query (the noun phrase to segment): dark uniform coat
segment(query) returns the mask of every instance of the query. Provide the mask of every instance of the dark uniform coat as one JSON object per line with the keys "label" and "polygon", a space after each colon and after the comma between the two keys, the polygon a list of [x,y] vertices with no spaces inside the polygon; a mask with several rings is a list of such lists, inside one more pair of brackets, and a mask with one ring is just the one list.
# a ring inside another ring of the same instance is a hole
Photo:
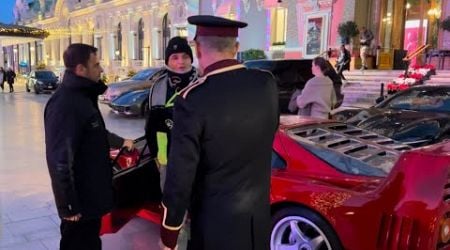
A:
{"label": "dark uniform coat", "polygon": [[270,223],[269,191],[270,187],[270,163],[273,137],[278,124],[278,98],[275,80],[269,72],[252,69],[248,69],[234,60],[224,60],[208,67],[205,71],[206,76],[182,91],[175,104],[171,154],[169,158],[163,201],[162,241],[169,247],[173,246],[169,235],[180,228],[188,208],[191,220],[191,241],[188,248],[199,250],[205,249],[218,250],[253,250],[269,249]]}
{"label": "dark uniform coat", "polygon": [[60,87],[49,100],[46,106],[44,115],[45,129],[46,156],[58,213],[60,217],[67,217],[81,213],[84,219],[98,218],[110,210],[113,204],[112,173],[109,157],[110,146],[119,147],[123,145],[123,139],[107,131],[97,103],[97,97],[107,89],[103,83],[96,83],[67,71]]}

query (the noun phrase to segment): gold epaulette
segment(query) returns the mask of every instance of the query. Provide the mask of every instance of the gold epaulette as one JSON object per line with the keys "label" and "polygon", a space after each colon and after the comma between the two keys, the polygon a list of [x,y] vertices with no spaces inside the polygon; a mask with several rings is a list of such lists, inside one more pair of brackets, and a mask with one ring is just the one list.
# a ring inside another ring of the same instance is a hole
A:
{"label": "gold epaulette", "polygon": [[193,89],[201,85],[206,79],[206,77],[203,77],[199,78],[195,81],[184,88],[180,91],[179,96],[180,96],[184,99],[185,99],[188,93]]}
{"label": "gold epaulette", "polygon": [[190,84],[186,87],[180,91],[179,95],[183,98],[185,99],[189,92],[199,86],[203,84],[206,80],[208,76],[212,76],[213,75],[222,73],[238,69],[245,68],[245,66],[241,64],[236,64],[238,65],[234,65],[218,69],[211,72],[202,77],[198,78],[197,80]]}

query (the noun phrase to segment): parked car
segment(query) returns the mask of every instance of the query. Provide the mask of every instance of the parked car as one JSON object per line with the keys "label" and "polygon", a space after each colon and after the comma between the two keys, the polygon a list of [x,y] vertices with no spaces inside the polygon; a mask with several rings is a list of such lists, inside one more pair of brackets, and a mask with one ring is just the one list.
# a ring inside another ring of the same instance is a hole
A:
{"label": "parked car", "polygon": [[[339,122],[294,116],[282,116],[273,144],[271,186],[270,190],[272,225],[270,240],[271,249],[346,249],[350,250],[373,249],[447,249],[450,245],[449,193],[450,153],[450,142],[413,150],[408,146],[391,139],[357,127]],[[113,233],[119,230],[128,220],[137,215],[155,223],[160,223],[160,199],[159,174],[155,161],[149,157],[149,153],[145,145],[145,138],[135,143],[140,153],[133,152],[125,155],[112,151],[111,155],[116,157],[114,179],[113,183],[117,198],[116,209],[102,218],[102,233]]]}
{"label": "parked car", "polygon": [[108,104],[117,97],[121,95],[126,92],[137,90],[141,90],[145,89],[150,88],[151,84],[150,79],[157,73],[162,69],[158,67],[153,67],[155,68],[150,68],[140,71],[135,75],[129,79],[120,82],[108,84],[108,88],[103,95],[99,96],[100,102]]}
{"label": "parked car", "polygon": [[144,90],[138,90],[127,92],[119,96],[110,102],[109,105],[112,111],[118,114],[130,115],[135,116],[144,116],[148,112],[149,108],[148,104],[149,96],[150,89],[148,88]]}
{"label": "parked car", "polygon": [[53,71],[47,70],[34,70],[29,73],[25,83],[26,91],[29,92],[33,90],[35,94],[39,94],[43,92],[47,92],[56,90],[59,84],[59,77],[57,77]]}
{"label": "parked car", "polygon": [[372,107],[365,109],[355,108],[338,111],[332,114],[332,118],[339,121],[344,121],[357,126],[409,144],[413,146],[420,146],[432,144],[446,139],[450,139],[450,86],[428,86],[417,86],[398,93]]}
{"label": "parked car", "polygon": [[[279,105],[281,113],[287,114],[291,112],[288,109],[288,105],[293,92],[297,89],[303,89],[307,81],[314,76],[311,71],[312,59],[301,59],[299,60],[255,60],[247,61],[243,64],[249,68],[256,68],[270,71],[274,76],[277,82],[279,94]],[[341,90],[342,83],[340,78],[330,63],[330,78],[332,79],[338,101],[338,103],[342,103],[343,97]]]}

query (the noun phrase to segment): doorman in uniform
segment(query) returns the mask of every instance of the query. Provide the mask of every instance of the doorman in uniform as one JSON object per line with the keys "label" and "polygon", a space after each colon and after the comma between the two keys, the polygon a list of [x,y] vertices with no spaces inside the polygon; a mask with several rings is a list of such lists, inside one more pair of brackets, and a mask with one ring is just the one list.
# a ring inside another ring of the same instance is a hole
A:
{"label": "doorman in uniform", "polygon": [[278,123],[278,97],[275,79],[269,72],[247,68],[234,59],[239,47],[237,40],[239,28],[246,27],[246,23],[213,16],[201,16],[188,17],[188,22],[197,26],[195,41],[199,67],[202,77],[182,91],[175,101],[171,151],[168,159],[167,174],[162,202],[163,212],[161,230],[161,242],[164,249],[175,249],[178,235],[187,212],[191,220],[191,238],[188,244],[188,249],[229,250],[260,250],[269,249],[270,223],[269,191],[270,187],[270,167],[272,143]]}
{"label": "doorman in uniform", "polygon": [[[170,146],[170,133],[173,126],[172,114],[174,101],[180,90],[187,86],[191,82],[197,79],[197,72],[196,68],[192,66],[193,58],[192,51],[185,38],[179,37],[173,37],[169,42],[166,51],[165,64],[167,66],[155,75],[149,96],[149,113],[146,120],[145,134],[152,157],[158,157],[158,153],[161,149],[158,147],[164,143],[158,142],[157,133],[167,133],[167,152],[169,152]],[[165,164],[166,155],[158,158],[161,163]]]}

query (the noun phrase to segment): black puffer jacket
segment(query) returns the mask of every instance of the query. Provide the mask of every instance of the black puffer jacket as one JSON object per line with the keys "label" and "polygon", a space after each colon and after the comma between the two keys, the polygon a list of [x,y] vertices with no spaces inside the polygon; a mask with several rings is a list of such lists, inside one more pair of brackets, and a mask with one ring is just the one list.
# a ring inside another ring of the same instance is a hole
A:
{"label": "black puffer jacket", "polygon": [[49,100],[46,106],[44,115],[45,127],[46,156],[59,217],[65,217],[81,213],[84,218],[97,218],[109,211],[113,204],[112,181],[112,169],[110,165],[109,154],[110,145],[114,147],[120,147],[123,143],[123,139],[107,131],[97,103],[98,95],[106,90],[106,84],[93,82],[89,79],[77,76],[68,70],[60,87]]}

